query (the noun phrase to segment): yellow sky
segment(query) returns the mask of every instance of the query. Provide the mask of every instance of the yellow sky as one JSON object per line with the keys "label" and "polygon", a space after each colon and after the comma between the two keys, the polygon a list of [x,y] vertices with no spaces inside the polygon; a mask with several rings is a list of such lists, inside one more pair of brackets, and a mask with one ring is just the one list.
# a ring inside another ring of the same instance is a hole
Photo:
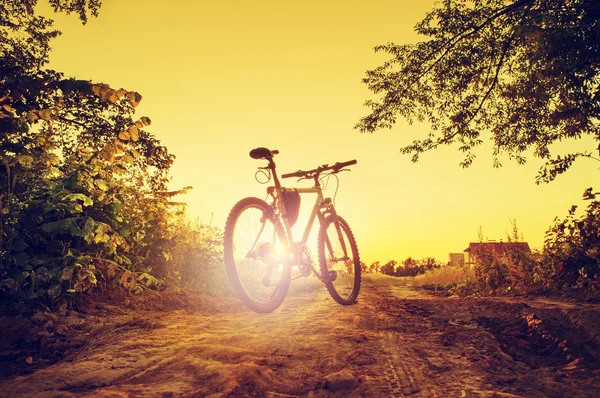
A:
{"label": "yellow sky", "polygon": [[[510,229],[510,219],[515,219],[530,246],[541,248],[544,234],[556,215],[563,217],[572,204],[586,205],[580,200],[583,190],[597,181],[599,164],[583,159],[568,173],[549,185],[535,186],[534,179],[541,162],[530,157],[527,166],[518,166],[505,159],[503,168],[493,169],[489,145],[480,148],[475,164],[466,170],[458,167],[462,155],[452,147],[425,154],[417,165],[399,153],[399,148],[428,131],[426,124],[409,126],[401,120],[394,129],[365,135],[352,128],[368,110],[361,105],[371,94],[361,82],[365,70],[378,66],[386,57],[372,53],[373,46],[387,42],[406,43],[418,40],[412,28],[432,6],[433,0],[419,2],[384,0],[358,1],[270,1],[174,0],[169,2],[144,0],[105,0],[99,16],[82,27],[74,16],[53,16],[64,35],[54,41],[50,67],[65,72],[67,76],[95,81],[140,92],[144,97],[138,109],[139,116],[148,116],[154,121],[150,129],[177,158],[171,174],[173,189],[191,185],[195,188],[186,196],[191,214],[222,227],[234,202],[246,196],[265,197],[265,187],[254,180],[255,167],[263,164],[247,156],[250,149],[260,146],[281,150],[276,162],[280,173],[312,168],[320,164],[353,159],[359,160],[352,172],[340,174],[341,183],[336,202],[339,213],[346,218],[355,233],[361,254],[365,262],[432,256],[447,262],[449,252],[462,252],[477,236],[480,226],[487,239],[502,239]],[[582,150],[595,148],[589,142],[577,144]],[[303,203],[314,200],[308,196]]]}

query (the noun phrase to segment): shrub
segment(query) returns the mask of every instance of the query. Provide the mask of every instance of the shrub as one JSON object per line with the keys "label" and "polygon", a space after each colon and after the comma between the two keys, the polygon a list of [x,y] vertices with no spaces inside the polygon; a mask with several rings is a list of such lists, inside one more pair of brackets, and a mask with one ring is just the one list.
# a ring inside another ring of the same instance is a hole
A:
{"label": "shrub", "polygon": [[548,288],[579,287],[598,287],[599,275],[600,247],[600,202],[595,200],[597,193],[592,193],[592,187],[584,192],[584,199],[591,200],[585,212],[580,218],[575,217],[576,206],[572,207],[564,220],[556,219],[554,224],[547,232],[544,247],[540,261],[534,272],[534,277],[536,282]]}

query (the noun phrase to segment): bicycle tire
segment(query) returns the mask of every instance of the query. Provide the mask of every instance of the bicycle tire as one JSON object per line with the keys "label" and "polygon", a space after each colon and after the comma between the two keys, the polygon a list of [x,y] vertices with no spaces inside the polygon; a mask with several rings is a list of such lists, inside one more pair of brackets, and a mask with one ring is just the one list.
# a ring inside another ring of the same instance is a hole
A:
{"label": "bicycle tire", "polygon": [[[324,282],[331,297],[338,303],[342,305],[349,305],[356,302],[361,286],[361,268],[358,248],[353,234],[347,222],[341,217],[337,215],[342,233],[345,237],[344,241],[346,245],[347,251],[351,253],[352,258],[345,261],[332,262],[327,256],[329,249],[327,246],[327,240],[330,235],[337,239],[332,242],[332,246],[339,245],[339,250],[342,250],[339,239],[333,216],[328,216],[321,224],[318,237],[318,250],[321,273],[325,279]],[[327,279],[331,271],[335,271],[335,280],[330,280]],[[334,239],[329,239],[330,242]]]}
{"label": "bicycle tire", "polygon": [[[273,210],[265,201],[254,197],[241,199],[230,211],[224,230],[224,258],[228,276],[235,294],[250,309],[259,313],[269,313],[278,308],[286,297],[290,282],[291,266],[281,258],[278,259],[274,252],[277,245],[285,247],[285,235],[280,220],[275,217]],[[273,286],[265,281],[266,277],[269,283],[273,272],[280,276],[277,282]],[[275,287],[270,293],[265,288]],[[265,290],[264,294],[259,293],[260,287]],[[254,275],[258,280],[250,280]],[[255,220],[260,215],[259,221]],[[271,232],[273,237],[269,238]],[[265,234],[264,238],[260,235]],[[277,270],[272,269],[276,266]]]}

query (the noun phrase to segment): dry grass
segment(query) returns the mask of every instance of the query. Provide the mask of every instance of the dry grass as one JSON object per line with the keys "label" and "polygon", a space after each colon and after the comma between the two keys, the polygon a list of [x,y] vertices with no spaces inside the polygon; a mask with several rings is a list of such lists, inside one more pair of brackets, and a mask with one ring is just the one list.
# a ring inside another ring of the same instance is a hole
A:
{"label": "dry grass", "polygon": [[403,277],[399,277],[391,276],[383,274],[370,274],[372,273],[366,274],[366,273],[361,275],[364,282],[376,284],[399,285],[406,285],[406,281],[411,278]]}
{"label": "dry grass", "polygon": [[414,280],[414,286],[434,286],[445,287],[462,284],[466,285],[475,281],[475,277],[473,269],[467,266],[462,267],[460,266],[447,266],[445,267],[439,268],[426,272],[425,274],[416,276]]}

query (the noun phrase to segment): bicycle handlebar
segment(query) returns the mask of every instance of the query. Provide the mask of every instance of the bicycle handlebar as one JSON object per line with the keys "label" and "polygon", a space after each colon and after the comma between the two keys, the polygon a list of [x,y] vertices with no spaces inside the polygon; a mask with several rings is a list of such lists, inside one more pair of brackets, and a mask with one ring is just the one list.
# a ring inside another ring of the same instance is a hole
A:
{"label": "bicycle handlebar", "polygon": [[332,170],[335,172],[338,172],[345,167],[352,165],[357,164],[357,159],[344,162],[337,162],[330,166],[326,164],[318,167],[318,168],[310,170],[299,170],[295,172],[281,175],[281,178],[301,177],[310,178],[314,177],[325,171]]}

